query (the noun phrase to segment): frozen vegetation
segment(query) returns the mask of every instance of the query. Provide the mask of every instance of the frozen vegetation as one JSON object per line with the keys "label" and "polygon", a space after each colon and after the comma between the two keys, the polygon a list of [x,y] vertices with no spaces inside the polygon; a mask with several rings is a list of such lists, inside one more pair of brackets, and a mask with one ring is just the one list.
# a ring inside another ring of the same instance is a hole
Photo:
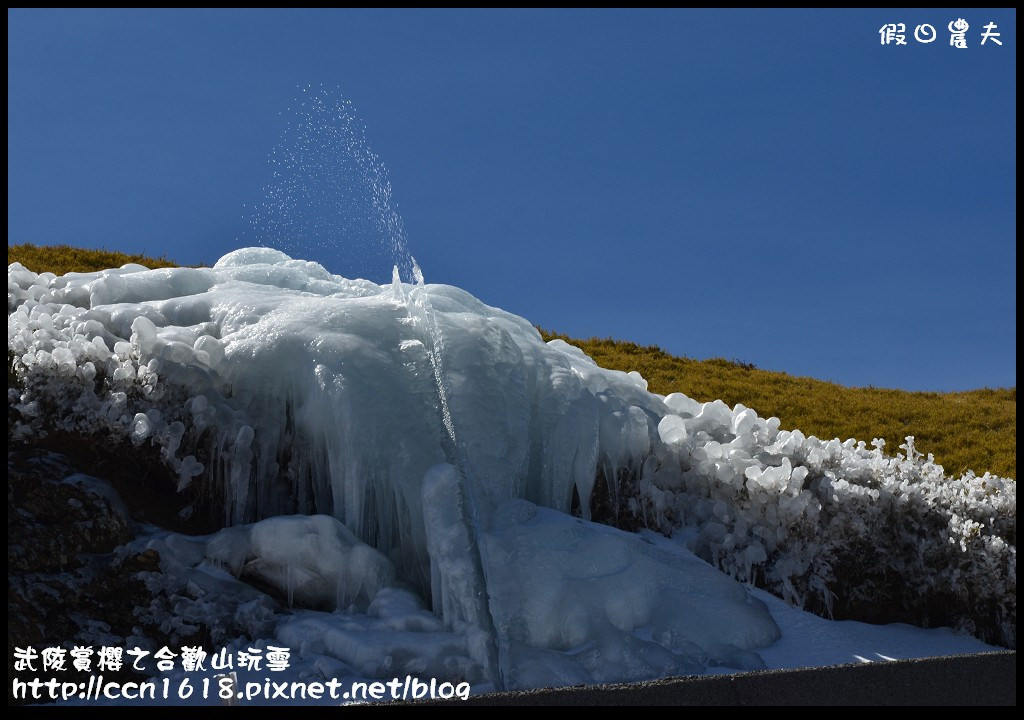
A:
{"label": "frozen vegetation", "polygon": [[[225,530],[204,538],[156,531],[134,543],[159,550],[162,570],[149,580],[168,602],[145,610],[174,632],[198,622],[222,629],[224,641],[243,635],[289,643],[323,673],[392,677],[406,671],[514,687],[631,680],[724,668],[762,668],[780,638],[778,618],[743,584],[756,585],[826,616],[838,609],[895,605],[925,625],[950,625],[988,641],[1015,647],[1015,480],[988,475],[949,477],[908,438],[897,455],[885,455],[883,444],[809,438],[745,407],[649,393],[640,374],[601,369],[579,350],[558,340],[545,344],[530,323],[450,286],[349,280],[272,249],[250,248],[229,253],[212,268],[148,270],[139,265],[58,277],[9,266],[9,424],[15,441],[61,430],[116,445],[155,447],[197,512],[216,511]],[[662,542],[640,527],[673,537]]]}

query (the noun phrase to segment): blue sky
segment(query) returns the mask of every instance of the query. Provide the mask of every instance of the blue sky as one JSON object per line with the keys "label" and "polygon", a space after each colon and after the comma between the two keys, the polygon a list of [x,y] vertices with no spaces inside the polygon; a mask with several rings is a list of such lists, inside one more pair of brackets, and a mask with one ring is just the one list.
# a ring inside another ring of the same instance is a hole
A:
{"label": "blue sky", "polygon": [[[840,11],[8,11],[8,242],[63,243],[166,255],[184,263],[210,263],[237,246],[246,227],[244,207],[258,203],[271,172],[267,157],[282,136],[299,85],[337,87],[358,109],[373,148],[388,168],[411,248],[430,282],[452,283],[540,325],[578,336],[614,336],[698,358],[720,356],[846,384],[945,390],[1016,384],[1016,34],[1014,10],[844,10]],[[880,45],[879,27],[888,22],[907,23],[908,46]],[[949,47],[947,24],[961,16],[969,22],[966,50]],[[939,29],[935,43],[919,44],[912,29],[923,22]],[[983,24],[995,22],[1003,44],[979,46]],[[344,257],[324,261],[344,274]]]}

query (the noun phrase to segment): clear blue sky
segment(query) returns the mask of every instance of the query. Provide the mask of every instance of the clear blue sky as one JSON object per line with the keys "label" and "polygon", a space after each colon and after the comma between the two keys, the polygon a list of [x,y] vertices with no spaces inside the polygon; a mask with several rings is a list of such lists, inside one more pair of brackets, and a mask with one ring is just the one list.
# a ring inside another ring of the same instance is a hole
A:
{"label": "clear blue sky", "polygon": [[[242,206],[258,203],[271,172],[266,158],[286,127],[285,110],[301,84],[336,86],[358,107],[371,144],[388,168],[413,251],[430,282],[452,283],[545,327],[580,336],[614,336],[697,358],[720,356],[848,384],[943,390],[1016,385],[1016,19],[1014,10],[909,10],[837,11],[8,11],[8,242],[63,243],[166,255],[184,263],[212,262],[235,247],[245,227]],[[908,46],[881,46],[878,30],[886,21],[908,24]],[[947,24],[960,16],[970,22],[967,50],[949,47]],[[996,21],[1003,45],[978,46],[983,24]],[[936,43],[918,44],[912,29],[925,22],[939,29]]]}

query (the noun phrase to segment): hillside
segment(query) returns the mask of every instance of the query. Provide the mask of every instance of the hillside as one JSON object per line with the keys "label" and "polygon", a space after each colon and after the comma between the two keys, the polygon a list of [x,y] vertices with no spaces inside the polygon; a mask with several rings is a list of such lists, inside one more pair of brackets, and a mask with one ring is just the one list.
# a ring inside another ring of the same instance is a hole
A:
{"label": "hillside", "polygon": [[1016,450],[1016,389],[982,389],[955,393],[916,392],[872,387],[856,388],[805,377],[796,377],[718,358],[698,360],[670,355],[657,346],[639,346],[630,342],[596,338],[577,340],[558,333],[540,330],[546,339],[560,338],[582,349],[603,367],[627,371],[636,370],[648,381],[650,390],[662,394],[682,392],[702,402],[721,399],[731,406],[740,403],[755,409],[761,416],[779,416],[783,428],[798,428],[807,434],[825,438],[885,439],[888,452],[895,452],[905,435],[914,435],[918,449],[935,457],[953,475],[972,469],[980,474],[986,471],[1015,478]]}
{"label": "hillside", "polygon": [[[649,390],[662,394],[681,392],[700,401],[721,399],[731,406],[739,403],[755,409],[762,416],[779,416],[783,428],[800,428],[805,434],[826,438],[885,439],[889,452],[895,453],[906,435],[915,435],[918,450],[932,454],[953,475],[972,469],[980,474],[987,471],[1008,477],[1016,477],[1016,389],[984,389],[952,393],[916,392],[878,388],[850,388],[833,383],[764,370],[719,358],[700,360],[670,355],[656,346],[640,346],[630,342],[595,338],[581,340],[541,329],[544,339],[560,338],[579,347],[605,368],[640,372],[649,382]],[[87,272],[134,262],[152,267],[170,267],[176,265],[168,259],[62,246],[45,247],[26,244],[8,247],[8,263],[18,262],[36,272]]]}
{"label": "hillside", "polygon": [[176,267],[177,264],[163,256],[156,258],[141,254],[127,254],[115,251],[86,249],[66,245],[40,246],[25,243],[8,247],[8,264],[18,262],[27,268],[37,273],[50,272],[61,275],[71,272],[87,272],[116,267],[130,263],[141,264],[151,268]]}

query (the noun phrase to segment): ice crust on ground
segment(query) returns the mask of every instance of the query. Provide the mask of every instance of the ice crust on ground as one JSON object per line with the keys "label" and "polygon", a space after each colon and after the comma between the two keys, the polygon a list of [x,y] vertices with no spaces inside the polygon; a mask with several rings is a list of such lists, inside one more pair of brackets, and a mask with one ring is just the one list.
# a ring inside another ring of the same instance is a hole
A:
{"label": "ice crust on ground", "polygon": [[[797,667],[994,650],[978,640],[940,629],[926,630],[904,625],[877,626],[854,622],[832,622],[796,609],[763,591],[749,592],[692,554],[682,541],[647,531],[635,534],[575,518],[514,499],[499,510],[502,517],[485,541],[502,549],[503,574],[495,580],[502,604],[497,617],[511,635],[505,687],[517,689],[639,680],[691,673]],[[424,601],[401,580],[379,587],[369,605],[315,610],[288,603],[286,587],[272,587],[224,562],[224,547],[231,547],[230,557],[261,558],[254,537],[278,538],[272,553],[280,554],[309,537],[345,535],[338,520],[324,516],[281,516],[199,537],[155,530],[133,541],[119,551],[127,557],[151,548],[160,554],[160,571],[142,574],[147,584],[164,602],[142,609],[142,617],[162,624],[166,633],[188,636],[199,622],[219,630],[212,643],[230,649],[285,647],[291,650],[288,671],[272,674],[275,681],[320,681],[335,678],[344,683],[409,675],[471,683],[475,694],[493,689],[475,646],[484,638],[470,623],[445,621],[426,608]],[[315,566],[343,565],[359,542],[326,552],[315,564],[292,568],[315,574]],[[363,544],[361,557],[372,558],[367,571],[376,578],[385,561]],[[262,682],[267,673],[238,669],[239,683]],[[339,598],[327,591],[313,603],[325,608]],[[755,653],[741,646],[781,636]],[[635,582],[642,586],[632,596],[621,591]],[[581,644],[562,633],[581,632]],[[766,638],[743,634],[765,632]]]}
{"label": "ice crust on ground", "polygon": [[[495,619],[511,642],[508,687],[540,687],[560,678],[588,684],[703,672],[709,664],[748,670],[765,666],[748,648],[774,643],[780,633],[763,603],[750,597],[742,586],[692,555],[659,549],[635,534],[575,518],[520,500],[509,500],[498,509],[503,519],[485,537],[501,570],[494,574]],[[215,642],[230,640],[233,633],[244,633],[295,648],[303,660],[342,663],[357,677],[415,674],[462,678],[477,685],[488,681],[486,653],[479,645],[487,641],[473,618],[437,617],[407,585],[397,580],[392,566],[379,552],[356,540],[334,517],[278,516],[198,538],[160,531],[132,542],[123,552],[158,551],[162,572],[148,575],[150,589],[164,594],[173,613],[155,606],[146,612],[169,632],[186,634],[202,621],[225,630]]]}
{"label": "ice crust on ground", "polygon": [[[883,444],[809,438],[745,407],[649,393],[640,374],[601,369],[578,349],[558,340],[545,343],[531,323],[450,286],[349,280],[270,248],[246,248],[227,254],[212,268],[147,269],[137,266],[57,277],[9,265],[9,355],[21,388],[8,390],[16,439],[56,430],[104,434],[139,446],[150,442],[178,474],[178,490],[212,498],[231,528],[195,562],[220,563],[202,582],[252,576],[317,608],[340,603],[360,611],[394,583],[431,602],[446,632],[460,632],[469,661],[486,667],[490,639],[472,630],[494,623],[506,669],[525,659],[564,678],[631,679],[716,663],[757,666],[756,649],[772,643],[778,630],[739,584],[719,573],[701,577],[708,594],[683,580],[699,570],[668,561],[627,534],[608,535],[583,524],[595,506],[667,533],[683,527],[696,554],[743,582],[759,579],[792,602],[830,602],[842,550],[859,542],[883,549],[882,558],[913,592],[924,593],[943,583],[1002,613],[1008,638],[1015,623],[1015,481],[992,476],[951,478],[907,441],[904,455],[884,456]],[[459,440],[453,447],[438,391],[435,330],[443,339],[444,394]],[[470,464],[472,500],[484,536],[477,545],[458,488]],[[317,517],[312,525],[281,519],[264,526],[254,521],[290,515]],[[605,551],[597,554],[574,542],[580,532]],[[696,613],[664,613],[662,608],[682,604]],[[596,656],[622,658],[601,671]],[[325,557],[347,559],[328,572]],[[303,543],[280,546],[294,532]],[[491,598],[481,605],[481,580]],[[548,593],[550,604],[529,599]],[[580,521],[565,515],[578,506]]]}
{"label": "ice crust on ground", "polygon": [[328,516],[277,516],[252,525],[227,528],[216,535],[206,546],[205,559],[223,566],[237,576],[253,577],[287,595],[289,604],[332,610],[353,607],[364,610],[376,597],[380,589],[394,583],[395,571],[391,562],[379,552],[357,539],[343,524]]}

